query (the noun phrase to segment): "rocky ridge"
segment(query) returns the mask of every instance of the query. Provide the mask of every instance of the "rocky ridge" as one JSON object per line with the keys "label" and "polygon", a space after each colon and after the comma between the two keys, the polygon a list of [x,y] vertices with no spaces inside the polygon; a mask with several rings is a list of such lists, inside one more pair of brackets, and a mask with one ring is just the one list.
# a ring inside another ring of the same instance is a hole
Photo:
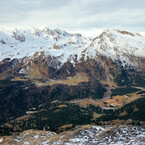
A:
{"label": "rocky ridge", "polygon": [[84,126],[79,126],[74,129],[71,131],[64,132],[60,134],[57,134],[53,132],[47,131],[28,130],[23,132],[18,135],[11,136],[7,137],[7,136],[0,138],[0,143],[10,145],[8,144],[20,145],[18,144],[27,145],[31,144],[48,145],[55,145],[59,144],[68,145],[91,145],[89,144],[96,145],[104,145],[108,144],[112,145],[114,144],[118,145],[122,144],[126,145],[131,144],[137,145],[140,144],[144,145],[145,144],[145,140],[144,135],[145,137],[145,131],[144,127],[124,125],[125,126],[95,126],[88,125]]}

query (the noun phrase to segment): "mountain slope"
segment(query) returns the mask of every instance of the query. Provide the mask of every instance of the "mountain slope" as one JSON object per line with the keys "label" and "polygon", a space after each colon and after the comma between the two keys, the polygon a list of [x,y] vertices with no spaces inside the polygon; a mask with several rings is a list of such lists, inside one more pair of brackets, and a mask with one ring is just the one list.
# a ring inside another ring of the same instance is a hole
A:
{"label": "mountain slope", "polygon": [[[79,34],[70,34],[64,31],[58,30],[60,29],[51,30],[47,28],[42,29],[22,30],[9,31],[3,30],[0,35],[1,42],[0,49],[0,56],[1,61],[0,70],[1,74],[0,79],[10,78],[10,74],[12,74],[11,78],[20,76],[24,76],[33,80],[36,79],[42,79],[46,81],[54,81],[54,79],[67,79],[67,77],[74,77],[78,73],[83,72],[88,74],[90,79],[95,79],[93,74],[97,75],[97,80],[104,79],[114,79],[109,69],[113,67],[119,67],[120,71],[126,67],[130,69],[136,69],[140,71],[145,68],[144,62],[145,54],[145,37],[139,34],[127,32],[128,31],[112,30],[106,30],[100,35],[94,39],[86,38]],[[88,71],[93,70],[89,74]]]}
{"label": "mountain slope", "polygon": [[[117,30],[105,30],[100,35],[93,39],[84,37],[80,34],[70,34],[64,31],[58,29],[52,30],[48,28],[36,29],[37,28],[29,30],[17,30],[11,31],[5,30],[1,30],[0,35],[0,120],[0,124],[3,124],[7,122],[23,115],[29,110],[36,108],[40,105],[49,103],[49,105],[54,101],[58,101],[66,103],[74,103],[73,108],[78,103],[81,107],[90,104],[94,106],[98,106],[107,111],[109,109],[117,109],[125,104],[142,97],[141,94],[137,94],[139,90],[143,90],[145,86],[145,37],[140,34]],[[96,114],[96,110],[91,113],[90,121],[94,117],[100,117],[105,114]],[[119,95],[117,97],[112,95],[115,90],[119,91]],[[83,115],[84,120],[83,124],[88,123],[87,116]],[[122,90],[127,90],[129,89],[131,93],[126,93],[122,95]],[[91,101],[87,104],[85,101],[86,98]],[[80,114],[76,114],[78,121]],[[131,98],[124,99],[126,96]],[[65,119],[63,123],[67,123]],[[68,111],[69,107],[65,110]],[[39,127],[43,129],[43,126]],[[140,87],[140,89],[135,89]]]}

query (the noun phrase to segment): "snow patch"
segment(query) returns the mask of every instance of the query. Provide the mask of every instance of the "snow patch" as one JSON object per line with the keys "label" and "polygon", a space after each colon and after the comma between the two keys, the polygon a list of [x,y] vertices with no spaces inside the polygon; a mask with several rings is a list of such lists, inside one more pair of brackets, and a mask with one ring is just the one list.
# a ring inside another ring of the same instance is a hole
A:
{"label": "snow patch", "polygon": [[0,139],[0,142],[4,141],[2,140],[4,139]]}

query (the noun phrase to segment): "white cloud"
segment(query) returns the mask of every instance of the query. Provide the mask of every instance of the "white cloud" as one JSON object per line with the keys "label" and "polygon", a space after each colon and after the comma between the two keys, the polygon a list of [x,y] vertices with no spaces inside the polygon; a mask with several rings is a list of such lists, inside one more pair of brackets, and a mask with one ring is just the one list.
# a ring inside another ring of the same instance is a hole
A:
{"label": "white cloud", "polygon": [[13,2],[10,0],[6,0],[4,1],[0,1],[0,27],[30,27],[47,26],[51,28],[58,28],[71,31],[79,31],[87,33],[90,32],[90,34],[95,30],[100,30],[108,28],[116,28],[127,29],[137,31],[145,31],[145,16],[144,18],[145,11],[144,6],[145,8],[145,1],[143,0],[138,1],[134,0],[104,0],[64,0],[58,1],[60,0],[36,0],[38,1],[30,0],[13,0]]}

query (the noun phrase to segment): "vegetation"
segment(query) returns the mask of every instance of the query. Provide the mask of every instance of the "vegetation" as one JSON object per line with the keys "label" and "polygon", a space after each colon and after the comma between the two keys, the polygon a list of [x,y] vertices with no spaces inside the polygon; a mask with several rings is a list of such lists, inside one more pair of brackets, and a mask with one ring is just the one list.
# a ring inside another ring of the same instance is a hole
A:
{"label": "vegetation", "polygon": [[112,92],[111,96],[123,95],[136,92],[140,90],[140,89],[129,87],[125,87],[127,88],[117,88],[112,90]]}
{"label": "vegetation", "polygon": [[137,121],[145,121],[145,97],[141,98],[140,98],[132,102],[127,104],[120,109],[117,110],[110,114],[105,115],[99,118],[98,121],[109,121],[118,119],[122,120],[126,120],[131,119]]}
{"label": "vegetation", "polygon": [[141,91],[136,94],[145,94],[145,91]]}
{"label": "vegetation", "polygon": [[13,118],[18,117],[22,115],[28,110],[35,107],[35,108],[41,104],[49,102],[56,100],[64,101],[68,101],[76,99],[82,99],[90,97],[95,98],[102,98],[106,90],[102,85],[97,82],[86,82],[80,83],[76,86],[70,86],[61,84],[57,85],[47,86],[37,88],[31,81],[24,81],[26,82],[20,81],[11,81],[3,80],[1,81],[0,82],[0,124],[2,124],[12,119]]}
{"label": "vegetation", "polygon": [[145,73],[143,72],[136,72],[131,74],[130,75],[130,83],[132,86],[145,87]]}
{"label": "vegetation", "polygon": [[[44,105],[37,108],[36,107],[35,113],[32,113],[28,115],[27,114],[24,116],[29,116],[27,117],[19,118],[15,120],[13,120],[3,128],[4,129],[6,130],[9,127],[7,126],[11,126],[14,132],[18,132],[24,130],[30,129],[49,130],[58,132],[61,131],[60,128],[63,128],[63,132],[64,130],[63,126],[69,126],[69,129],[74,127],[77,125],[81,125],[86,124],[95,123],[95,118],[98,118],[105,114],[113,112],[113,110],[104,110],[99,107],[96,107],[92,105],[89,105],[89,106],[85,108],[81,107],[78,105],[67,103],[61,102],[63,103],[57,102],[55,103],[48,103]],[[3,132],[3,136],[4,134],[6,132]],[[96,114],[99,114],[97,117]],[[71,127],[70,125],[71,123]]]}

